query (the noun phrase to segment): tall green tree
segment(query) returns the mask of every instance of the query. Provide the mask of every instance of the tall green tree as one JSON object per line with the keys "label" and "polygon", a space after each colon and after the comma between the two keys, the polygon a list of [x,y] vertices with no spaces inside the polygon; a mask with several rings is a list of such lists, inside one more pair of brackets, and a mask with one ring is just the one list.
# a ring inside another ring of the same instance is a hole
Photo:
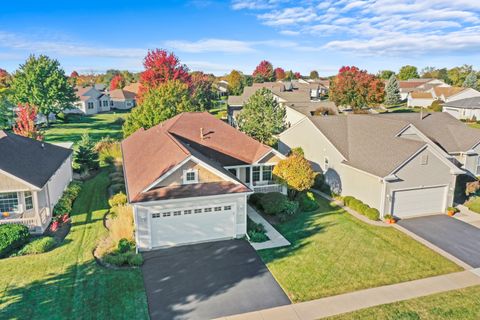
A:
{"label": "tall green tree", "polygon": [[472,71],[465,79],[464,84],[463,82],[463,87],[467,88],[471,88],[477,90],[478,88],[478,81],[476,73]]}
{"label": "tall green tree", "polygon": [[0,89],[0,129],[4,129],[11,128],[12,124],[13,124],[15,115],[14,112],[14,105],[12,101],[11,100],[11,96],[8,89]]}
{"label": "tall green tree", "polygon": [[314,70],[313,69],[310,73],[309,77],[311,78],[309,79],[319,79],[319,76],[318,71]]}
{"label": "tall green tree", "polygon": [[81,140],[78,145],[78,149],[75,151],[74,158],[74,165],[78,171],[82,172],[82,173],[86,172],[90,170],[94,170],[99,168],[99,156],[98,152],[94,148],[95,145],[88,135],[88,133],[84,133]]}
{"label": "tall green tree", "polygon": [[462,86],[467,76],[473,71],[473,67],[470,65],[463,64],[465,65],[463,65],[459,67],[455,67],[448,70],[448,77],[450,81],[450,84],[454,86]]}
{"label": "tall green tree", "polygon": [[395,72],[390,70],[380,70],[377,75],[380,79],[387,80],[393,75],[395,75]]}
{"label": "tall green tree", "polygon": [[170,80],[156,88],[152,88],[144,93],[142,101],[140,105],[133,109],[131,113],[126,120],[123,126],[123,131],[125,138],[141,128],[148,129],[182,112],[195,111],[201,111],[204,109],[192,102],[189,85],[178,80]]}
{"label": "tall green tree", "polygon": [[271,91],[263,87],[255,92],[244,105],[242,110],[237,119],[239,129],[252,137],[265,144],[272,145],[276,142],[274,135],[279,133],[284,130],[286,112],[284,107],[278,104]]}
{"label": "tall green tree", "polygon": [[58,61],[43,55],[37,56],[31,55],[24,64],[20,65],[20,68],[14,73],[11,86],[14,97],[16,103],[28,104],[37,107],[39,112],[46,116],[47,122],[47,126],[49,126],[49,114],[57,114],[70,107],[77,99],[73,88]]}
{"label": "tall green tree", "polygon": [[403,80],[414,79],[419,78],[417,67],[409,65],[406,65],[401,67],[399,72],[398,77],[399,80]]}
{"label": "tall green tree", "polygon": [[389,106],[397,105],[401,102],[401,98],[399,84],[394,74],[392,74],[388,81],[388,82],[385,89],[386,94],[385,99],[385,104]]}

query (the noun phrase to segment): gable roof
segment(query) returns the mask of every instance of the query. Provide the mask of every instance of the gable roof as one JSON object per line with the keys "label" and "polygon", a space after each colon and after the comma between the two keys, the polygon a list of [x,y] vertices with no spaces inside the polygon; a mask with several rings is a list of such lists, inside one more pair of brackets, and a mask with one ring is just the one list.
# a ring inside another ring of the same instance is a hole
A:
{"label": "gable roof", "polygon": [[436,96],[439,97],[443,95],[446,98],[459,93],[465,90],[466,90],[466,88],[460,87],[437,87],[439,86],[435,87],[434,86],[433,90]]}
{"label": "gable roof", "polygon": [[131,92],[135,94],[138,94],[140,86],[140,83],[138,82],[134,83],[132,83],[124,87],[123,90]]}
{"label": "gable roof", "polygon": [[140,129],[122,142],[122,149],[124,160],[124,168],[130,202],[134,202],[141,197],[142,192],[169,171],[188,159],[194,157],[235,180],[237,179],[222,167],[226,166],[251,164],[260,159],[273,149],[264,145],[232,127],[208,113],[189,112],[180,114],[148,130]]}
{"label": "gable roof", "polygon": [[124,89],[116,89],[111,91],[110,90],[109,94],[112,99],[121,100],[125,100],[130,99],[132,100],[136,98],[136,97],[135,93],[128,91]]}
{"label": "gable roof", "polygon": [[75,88],[75,92],[78,99],[84,101],[93,98],[93,99],[97,99],[104,95],[104,94],[96,89],[92,86],[82,87],[78,86],[76,87]]}
{"label": "gable roof", "polygon": [[449,102],[444,105],[447,107],[451,107],[467,109],[480,109],[480,97],[471,97],[473,98],[468,98],[456,100]]}
{"label": "gable roof", "polygon": [[411,98],[418,99],[433,99],[433,97],[431,93],[430,92],[426,92],[414,91],[410,93],[411,97]]}
{"label": "gable roof", "polygon": [[73,150],[47,143],[38,141],[11,133],[0,130],[0,170],[18,178],[36,187],[41,189],[71,154]]}

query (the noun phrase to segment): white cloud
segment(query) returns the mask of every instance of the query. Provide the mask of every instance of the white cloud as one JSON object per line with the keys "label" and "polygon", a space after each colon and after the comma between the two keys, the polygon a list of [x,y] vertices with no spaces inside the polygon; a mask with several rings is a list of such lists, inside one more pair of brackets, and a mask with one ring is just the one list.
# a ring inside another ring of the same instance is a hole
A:
{"label": "white cloud", "polygon": [[280,48],[286,48],[297,45],[296,43],[291,41],[275,40],[251,41],[246,41],[223,39],[203,39],[196,41],[174,40],[166,41],[165,44],[169,49],[190,53],[220,52],[227,53],[248,53],[258,51],[259,47],[266,46]]}

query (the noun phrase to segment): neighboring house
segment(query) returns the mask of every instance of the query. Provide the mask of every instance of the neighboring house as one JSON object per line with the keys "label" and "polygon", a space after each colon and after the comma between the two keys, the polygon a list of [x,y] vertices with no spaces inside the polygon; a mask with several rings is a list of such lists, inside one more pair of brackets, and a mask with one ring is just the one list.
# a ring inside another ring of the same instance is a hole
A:
{"label": "neighboring house", "polygon": [[381,216],[392,214],[401,218],[444,212],[447,207],[452,205],[457,174],[468,174],[474,176],[480,174],[480,130],[470,128],[447,113],[438,112],[422,116],[417,113],[407,113],[372,115],[349,115],[318,117],[306,117],[280,135],[279,149],[283,154],[295,147],[302,147],[306,157],[312,164],[315,170],[324,172],[326,181],[334,192],[355,197],[380,211]]}
{"label": "neighboring house", "polygon": [[399,85],[401,99],[406,100],[411,92],[425,92],[435,87],[451,87],[441,80],[437,79],[425,78],[421,78],[419,79],[411,79],[404,81],[398,81]]}
{"label": "neighboring house", "polygon": [[433,96],[433,98],[447,103],[452,101],[469,98],[478,97],[480,96],[480,92],[476,90],[471,88],[455,87],[436,87],[429,90],[429,91]]}
{"label": "neighboring house", "polygon": [[227,96],[228,94],[228,82],[225,80],[221,80],[214,84],[214,85],[217,91],[218,96]]}
{"label": "neighboring house", "polygon": [[132,92],[136,95],[138,95],[140,86],[140,83],[138,82],[134,83],[132,83],[124,87],[123,90],[127,91]]}
{"label": "neighboring house", "polygon": [[430,107],[435,100],[431,92],[427,92],[415,91],[408,94],[407,102],[407,106],[410,107]]}
{"label": "neighboring house", "polygon": [[122,142],[124,168],[128,199],[134,210],[135,232],[137,247],[141,250],[223,239],[239,238],[246,235],[247,209],[247,196],[255,192],[286,191],[284,187],[275,183],[272,176],[273,167],[283,156],[275,150],[258,142],[208,113],[199,113],[191,112],[178,115],[148,130],[140,129]]}
{"label": "neighboring house", "polygon": [[67,148],[27,138],[0,130],[0,224],[19,223],[27,226],[32,233],[39,234],[43,233],[51,222],[53,208],[72,179],[72,150]]}
{"label": "neighboring house", "polygon": [[116,89],[109,92],[110,102],[110,108],[113,109],[124,110],[128,110],[135,106],[136,102],[136,94],[133,92],[128,91],[124,89]]}
{"label": "neighboring house", "polygon": [[458,119],[471,120],[480,120],[480,97],[472,97],[474,98],[469,98],[457,100],[450,101],[443,106],[443,112],[449,113],[453,116]]}
{"label": "neighboring house", "polygon": [[101,112],[105,112],[110,111],[110,97],[103,92],[98,90],[91,86],[85,87],[80,87],[76,86],[76,93],[78,100],[74,105],[76,107],[65,111],[68,113],[82,113],[87,115],[96,114]]}
{"label": "neighboring house", "polygon": [[332,101],[325,100],[320,102],[312,102],[284,104],[286,113],[285,121],[288,127],[292,126],[306,117],[315,115],[316,112],[320,114],[317,115],[328,114],[338,114],[338,110],[335,105]]}

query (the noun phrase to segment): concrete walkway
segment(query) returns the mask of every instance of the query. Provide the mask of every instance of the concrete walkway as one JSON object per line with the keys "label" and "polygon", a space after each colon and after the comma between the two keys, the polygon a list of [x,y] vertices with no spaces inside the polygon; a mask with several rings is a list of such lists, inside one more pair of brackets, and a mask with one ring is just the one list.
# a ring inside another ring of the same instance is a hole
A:
{"label": "concrete walkway", "polygon": [[480,269],[473,269],[475,270],[465,271],[407,282],[374,288],[367,289],[311,301],[305,302],[253,312],[220,318],[224,320],[312,320],[350,312],[374,306],[396,302],[463,288],[480,285]]}
{"label": "concrete walkway", "polygon": [[371,220],[348,207],[343,205],[343,203],[330,197],[330,196],[320,191],[313,189],[311,189],[311,191],[324,198],[329,201],[333,202],[337,205],[341,207],[347,212],[356,218],[368,224],[380,227],[390,227],[393,225],[390,225],[381,221],[377,221]]}
{"label": "concrete walkway", "polygon": [[454,215],[454,218],[469,224],[478,228],[480,228],[480,214],[472,211],[465,206],[463,205],[458,205],[457,208],[461,211]]}
{"label": "concrete walkway", "polygon": [[290,242],[286,239],[269,223],[252,207],[248,204],[248,217],[252,220],[257,223],[261,223],[264,227],[266,231],[266,235],[268,236],[269,240],[264,242],[250,242],[254,249],[257,250],[269,249],[274,248],[288,246],[290,245]]}

